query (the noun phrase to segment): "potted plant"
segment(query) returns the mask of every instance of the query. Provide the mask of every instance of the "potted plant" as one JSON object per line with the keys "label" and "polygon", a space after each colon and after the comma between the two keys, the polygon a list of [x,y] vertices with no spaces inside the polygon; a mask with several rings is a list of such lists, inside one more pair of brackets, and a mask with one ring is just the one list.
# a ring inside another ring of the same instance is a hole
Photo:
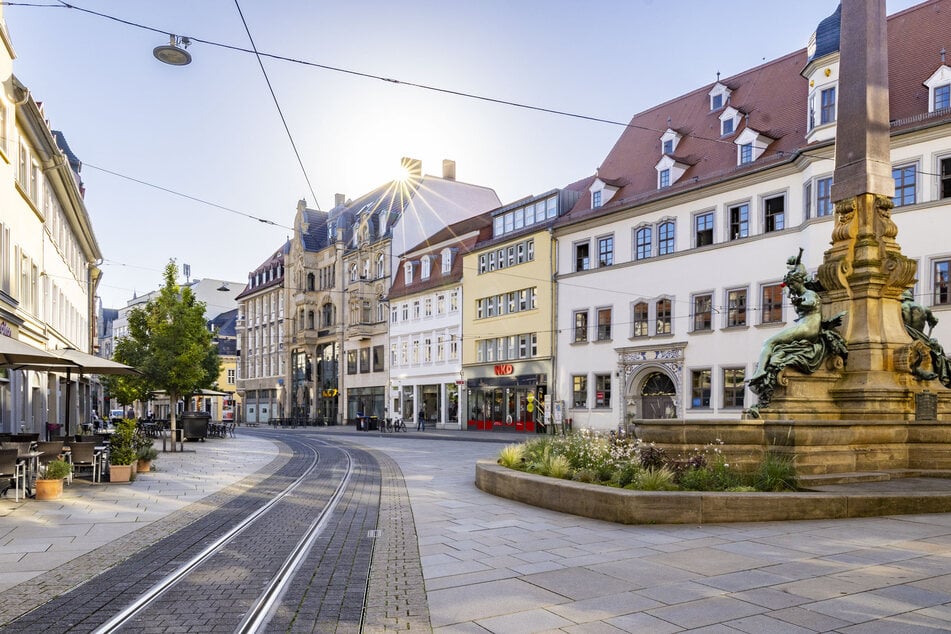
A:
{"label": "potted plant", "polygon": [[151,441],[149,439],[148,444],[140,444],[137,450],[137,464],[136,473],[143,473],[150,472],[152,461],[157,457],[158,453],[156,449],[152,445]]}
{"label": "potted plant", "polygon": [[35,498],[38,500],[53,500],[57,499],[62,495],[63,489],[63,480],[70,475],[73,466],[61,459],[57,459],[48,462],[44,469],[41,477],[37,478],[36,483],[36,493]]}
{"label": "potted plant", "polygon": [[111,436],[109,446],[110,482],[131,482],[134,472],[133,467],[137,460],[137,454],[135,442],[136,432],[136,422],[131,419],[123,419],[117,424],[115,432]]}

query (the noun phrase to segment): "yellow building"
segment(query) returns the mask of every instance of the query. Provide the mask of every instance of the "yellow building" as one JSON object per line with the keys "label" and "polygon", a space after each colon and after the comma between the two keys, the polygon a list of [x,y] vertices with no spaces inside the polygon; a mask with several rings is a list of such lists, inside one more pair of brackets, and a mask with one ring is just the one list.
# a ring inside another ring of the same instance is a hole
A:
{"label": "yellow building", "polygon": [[576,202],[587,183],[583,182],[502,207],[492,213],[492,222],[472,251],[464,256],[462,328],[464,335],[462,351],[463,371],[466,382],[466,425],[471,430],[507,430],[534,432],[543,418],[542,407],[554,374],[553,322],[555,303],[553,273],[554,241],[549,230],[553,222]]}

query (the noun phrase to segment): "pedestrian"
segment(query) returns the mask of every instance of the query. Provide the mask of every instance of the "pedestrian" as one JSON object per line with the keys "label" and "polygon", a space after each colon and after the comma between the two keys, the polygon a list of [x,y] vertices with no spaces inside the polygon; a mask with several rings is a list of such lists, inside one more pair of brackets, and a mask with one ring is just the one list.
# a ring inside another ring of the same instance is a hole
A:
{"label": "pedestrian", "polygon": [[425,420],[424,418],[425,414],[425,410],[421,409],[418,414],[417,425],[417,431],[425,431]]}

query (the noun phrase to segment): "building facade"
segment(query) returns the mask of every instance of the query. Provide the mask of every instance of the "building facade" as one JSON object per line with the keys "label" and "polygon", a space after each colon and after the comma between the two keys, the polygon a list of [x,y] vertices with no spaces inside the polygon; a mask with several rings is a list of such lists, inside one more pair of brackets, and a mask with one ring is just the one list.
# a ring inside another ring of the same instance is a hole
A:
{"label": "building facade", "polygon": [[[557,392],[576,426],[608,429],[644,418],[738,418],[756,399],[745,387],[764,340],[796,318],[781,285],[787,257],[800,255],[809,272],[815,272],[829,244],[835,212],[831,195],[837,110],[839,11],[820,23],[807,48],[698,89],[636,115],[600,167],[592,185],[569,213],[556,223],[558,286],[558,353]],[[951,22],[931,18],[951,12],[951,2],[938,0],[902,12],[888,18],[890,80],[891,157],[896,188],[892,213],[903,253],[919,262],[915,296],[941,320],[933,335],[951,342],[951,252],[947,247],[951,193],[951,71],[936,43],[951,40]]]}
{"label": "building facade", "polygon": [[464,259],[474,246],[481,232],[490,225],[491,219],[487,213],[447,227],[403,255],[389,294],[389,356],[390,362],[389,411],[399,416],[409,425],[414,422],[439,429],[462,429],[462,415],[465,411],[465,393],[461,357]]}
{"label": "building facade", "polygon": [[[101,274],[98,267],[102,257],[83,198],[84,190],[80,175],[81,163],[70,150],[62,133],[52,130],[40,104],[13,73],[14,50],[0,12],[0,74],[3,88],[0,92],[0,288],[0,336],[12,338],[45,351],[70,347],[91,353],[95,339],[95,297]],[[91,394],[88,378],[69,377],[72,384],[67,404],[66,374],[26,370],[0,370],[0,432],[45,432],[45,424],[62,422],[68,409],[71,421],[88,421],[91,415]]]}
{"label": "building facade", "polygon": [[474,248],[463,256],[464,281],[462,361],[466,392],[465,425],[467,429],[485,431],[500,429],[534,432],[542,416],[541,406],[549,393],[555,374],[555,342],[553,324],[556,302],[553,269],[555,243],[550,230],[558,217],[572,207],[580,196],[582,182],[492,210],[491,224],[483,230]]}

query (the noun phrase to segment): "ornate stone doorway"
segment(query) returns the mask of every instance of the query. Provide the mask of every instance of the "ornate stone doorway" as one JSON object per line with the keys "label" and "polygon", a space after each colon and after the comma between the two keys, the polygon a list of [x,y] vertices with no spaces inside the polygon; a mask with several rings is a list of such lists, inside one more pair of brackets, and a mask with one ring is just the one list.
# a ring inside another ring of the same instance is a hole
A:
{"label": "ornate stone doorway", "polygon": [[641,384],[640,395],[641,404],[639,410],[643,419],[668,419],[676,417],[676,401],[677,397],[676,386],[669,376],[661,372],[651,372]]}

